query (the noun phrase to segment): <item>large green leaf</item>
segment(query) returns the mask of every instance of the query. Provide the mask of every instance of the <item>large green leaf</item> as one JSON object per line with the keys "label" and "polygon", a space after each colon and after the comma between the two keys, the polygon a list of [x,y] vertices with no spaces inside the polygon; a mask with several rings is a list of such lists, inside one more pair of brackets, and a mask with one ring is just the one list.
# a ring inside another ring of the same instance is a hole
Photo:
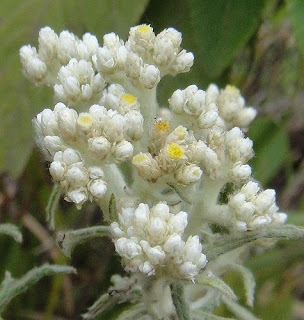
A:
{"label": "large green leaf", "polygon": [[237,52],[245,45],[256,30],[259,24],[260,17],[265,1],[263,0],[246,1],[240,0],[170,0],[164,1],[158,0],[150,1],[145,17],[146,21],[152,24],[152,25],[158,33],[164,28],[171,27],[175,28],[183,33],[183,47],[188,50],[193,52],[195,56],[195,62],[191,72],[186,75],[180,75],[171,83],[171,79],[165,80],[164,91],[168,98],[168,91],[174,88],[174,86],[186,85],[193,83],[205,88],[210,81],[218,81],[220,76],[229,65]]}
{"label": "large green leaf", "polygon": [[2,0],[0,14],[0,37],[1,41],[0,54],[0,142],[0,171],[7,171],[16,176],[20,174],[31,152],[32,142],[32,135],[31,120],[35,114],[52,104],[52,96],[51,91],[44,88],[35,88],[21,75],[21,65],[19,61],[19,48],[25,44],[37,44],[38,30],[45,25],[50,25],[55,31],[59,32],[63,29],[68,29],[80,36],[88,31],[101,37],[105,32],[114,31],[125,37],[130,27],[138,22],[149,0],[134,0],[130,1],[120,0],[115,1],[99,0],[86,1],[82,0],[56,0],[52,1],[42,0]]}
{"label": "large green leaf", "polygon": [[303,38],[304,30],[304,24],[303,20],[304,12],[304,4],[303,0],[287,0],[287,5],[290,17],[293,27],[296,39],[298,43],[300,49],[304,54],[304,36]]}

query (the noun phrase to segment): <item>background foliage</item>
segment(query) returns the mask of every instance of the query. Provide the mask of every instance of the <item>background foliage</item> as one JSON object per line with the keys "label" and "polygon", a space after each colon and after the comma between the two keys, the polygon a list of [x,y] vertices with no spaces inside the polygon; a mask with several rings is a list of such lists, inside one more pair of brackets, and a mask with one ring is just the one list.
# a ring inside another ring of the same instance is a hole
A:
{"label": "background foliage", "polygon": [[[110,275],[123,272],[113,251],[112,243],[106,239],[99,239],[77,248],[70,261],[66,261],[55,243],[55,233],[49,229],[45,220],[45,208],[52,186],[48,173],[47,166],[38,151],[33,148],[31,120],[43,108],[52,106],[51,90],[35,88],[22,76],[18,53],[21,46],[28,43],[36,45],[39,28],[49,24],[56,32],[67,29],[80,36],[85,32],[96,34],[102,44],[102,34],[113,31],[126,40],[129,27],[139,23],[150,23],[157,33],[170,25],[183,33],[183,47],[195,54],[195,64],[190,73],[164,79],[160,85],[159,98],[164,105],[172,91],[194,83],[204,89],[212,81],[222,86],[228,83],[238,86],[249,103],[259,109],[259,116],[250,129],[249,136],[253,139],[256,156],[252,161],[255,176],[266,187],[275,188],[278,192],[278,202],[281,208],[290,214],[289,222],[304,226],[304,59],[304,0],[216,0],[88,0],[53,0],[1,0],[0,7],[0,223],[11,222],[20,226],[25,240],[20,245],[2,234],[0,240],[0,278],[4,278],[4,270],[10,270],[14,277],[19,277],[34,266],[48,262],[72,264],[78,271],[77,275],[59,275],[42,280],[29,291],[14,299],[6,313],[6,319],[76,319],[108,287]],[[257,281],[257,296],[254,311],[261,319],[273,320],[304,319],[304,247],[302,242],[281,242],[271,250],[251,258],[247,265],[254,271]],[[100,224],[102,220],[102,213],[91,203],[80,212],[62,200],[56,216],[57,229],[62,230]],[[237,274],[230,272],[226,278],[241,293]],[[217,314],[229,316],[229,312],[222,307]]]}

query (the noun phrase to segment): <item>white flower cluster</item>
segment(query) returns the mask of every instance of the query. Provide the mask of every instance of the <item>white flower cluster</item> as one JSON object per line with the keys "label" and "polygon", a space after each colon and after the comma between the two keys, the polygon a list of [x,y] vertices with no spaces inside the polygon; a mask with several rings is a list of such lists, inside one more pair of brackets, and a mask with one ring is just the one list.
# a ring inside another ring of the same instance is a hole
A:
{"label": "white flower cluster", "polygon": [[169,100],[169,108],[177,115],[182,115],[183,122],[188,120],[191,127],[198,128],[196,131],[203,129],[209,129],[216,125],[224,129],[228,130],[234,127],[247,128],[256,115],[256,110],[251,107],[245,107],[245,99],[240,94],[238,89],[230,85],[226,86],[225,90],[221,90],[214,84],[210,84],[206,91],[202,90],[199,90],[197,86],[193,85],[188,86],[186,89],[182,90],[179,89],[174,92]]}
{"label": "white flower cluster", "polygon": [[49,170],[54,180],[59,183],[65,194],[65,201],[74,202],[77,208],[80,209],[84,203],[88,200],[92,201],[93,199],[97,200],[103,196],[107,190],[107,184],[104,180],[104,172],[100,167],[94,166],[86,168],[79,154],[73,149],[67,149],[64,151],[59,151],[55,153],[54,160],[51,164]]}
{"label": "white flower cluster", "polygon": [[150,182],[156,182],[156,180],[165,175],[167,182],[175,182],[181,185],[188,185],[196,182],[202,177],[202,170],[197,164],[200,160],[197,156],[198,149],[196,147],[198,143],[191,132],[190,134],[185,127],[179,126],[170,133],[170,125],[168,121],[161,119],[155,121],[151,136],[151,142],[149,148],[150,152],[144,153],[141,152],[133,157],[133,163],[141,177]]}
{"label": "white flower cluster", "polygon": [[167,274],[176,276],[185,279],[193,279],[206,264],[207,262],[206,256],[202,253],[202,247],[198,236],[190,236],[185,243],[182,238],[185,229],[187,225],[187,213],[182,211],[176,214],[169,213],[169,206],[164,203],[159,203],[150,209],[146,204],[141,203],[136,209],[131,207],[123,208],[119,214],[119,222],[112,222],[111,228],[117,253],[122,257],[126,270],[133,272],[141,272],[150,276],[156,274]]}
{"label": "white flower cluster", "polygon": [[40,30],[38,39],[39,45],[38,50],[30,45],[24,46],[20,49],[20,56],[25,76],[38,85],[46,85],[51,86],[57,83],[57,75],[60,68],[68,64],[71,59],[91,61],[92,55],[95,54],[99,46],[97,38],[89,33],[83,35],[82,40],[78,39],[75,35],[67,31],[62,31],[59,36],[49,27],[45,27]]}
{"label": "white flower cluster", "polygon": [[[67,107],[62,103],[57,103],[53,111],[49,109],[44,109],[34,120],[38,144],[44,152],[47,158],[51,161],[50,172],[55,181],[60,182],[68,200],[74,202],[79,206],[88,199],[92,199],[92,197],[101,197],[106,190],[106,182],[99,183],[104,191],[89,191],[93,188],[96,189],[96,182],[92,184],[90,179],[90,167],[99,167],[104,163],[121,163],[132,158],[134,148],[132,142],[139,139],[143,129],[143,120],[139,111],[133,110],[130,106],[130,110],[123,115],[115,110],[107,109],[103,106],[97,105],[90,106],[89,112],[83,112],[78,114],[75,110]],[[134,96],[129,94],[121,94],[119,105],[123,105],[126,109],[130,105],[139,105]],[[68,178],[70,170],[69,165],[78,167],[73,171],[73,175],[77,170],[77,179],[73,176],[72,180]],[[62,156],[68,151],[73,150],[73,161]],[[87,191],[83,189],[89,180],[90,186]],[[98,174],[98,179],[102,178],[104,174]],[[75,188],[79,191],[75,197]],[[137,112],[135,119],[134,112]],[[74,192],[72,197],[71,194],[72,190]],[[77,188],[82,188],[80,192]]]}
{"label": "white flower cluster", "polygon": [[258,183],[250,181],[243,186],[239,192],[230,197],[228,205],[232,210],[236,221],[234,225],[237,231],[244,231],[253,230],[264,227],[270,224],[284,224],[288,216],[284,213],[278,212],[278,208],[275,202],[275,190],[269,189],[261,191]]}

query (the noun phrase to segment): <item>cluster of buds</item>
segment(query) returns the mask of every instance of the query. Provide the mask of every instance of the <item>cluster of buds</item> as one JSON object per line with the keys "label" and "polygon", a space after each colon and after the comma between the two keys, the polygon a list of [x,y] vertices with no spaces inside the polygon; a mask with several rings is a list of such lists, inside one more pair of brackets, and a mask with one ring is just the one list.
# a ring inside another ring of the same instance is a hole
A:
{"label": "cluster of buds", "polygon": [[84,34],[81,40],[71,33],[67,31],[62,31],[59,36],[49,27],[45,27],[40,30],[38,39],[39,45],[38,50],[30,45],[24,46],[20,49],[20,56],[25,76],[34,83],[38,85],[46,85],[51,86],[57,83],[57,77],[59,69],[69,63],[71,59],[90,61],[92,57],[97,51],[99,45],[96,37],[88,33]]}
{"label": "cluster of buds", "polygon": [[234,127],[239,127],[245,130],[256,116],[256,111],[254,108],[245,106],[245,100],[240,94],[239,90],[232,86],[228,85],[225,89],[221,90],[214,84],[210,84],[206,91],[198,89],[198,87],[194,85],[189,85],[186,89],[182,90],[179,89],[174,92],[169,100],[169,107],[176,116],[176,120],[188,123],[197,134],[204,135],[204,129],[209,129],[215,126],[228,130]]}
{"label": "cluster of buds", "polygon": [[107,190],[107,184],[104,179],[104,172],[100,167],[94,166],[86,168],[80,155],[76,150],[67,148],[65,151],[59,151],[55,153],[53,162],[51,163],[49,171],[55,182],[59,183],[65,195],[65,201],[74,202],[77,208],[80,209],[84,203],[89,199],[90,201],[99,199],[104,196]]}
{"label": "cluster of buds", "polygon": [[[78,182],[73,184],[72,190],[79,187],[83,188],[87,184],[90,174],[90,167],[100,167],[106,163],[122,163],[132,158],[134,148],[132,142],[139,139],[143,129],[143,120],[140,112],[131,109],[123,115],[117,111],[98,105],[91,106],[88,112],[77,113],[74,109],[70,109],[62,103],[57,103],[53,111],[49,109],[44,109],[34,120],[38,143],[48,159],[52,162],[50,167],[50,171],[54,180],[60,182],[68,200],[74,202],[79,206],[87,199],[93,199],[88,192],[81,191],[82,195],[72,196],[66,194],[71,192],[71,184],[66,184],[65,170],[69,170],[67,166],[72,165],[77,167],[77,171],[82,178],[77,178]],[[137,103],[135,96],[128,94],[122,94],[120,98],[122,104],[126,105]],[[73,161],[64,161],[65,158],[58,160],[66,151],[73,149],[74,154],[79,154]],[[91,192],[93,197],[101,197],[104,192]],[[104,181],[102,189],[106,190]],[[133,112],[137,112],[136,117],[134,116]],[[103,174],[97,178],[101,178]]]}
{"label": "cluster of buds", "polygon": [[166,176],[166,181],[177,183],[181,185],[188,185],[196,182],[202,177],[202,169],[196,164],[199,162],[196,158],[197,149],[196,148],[197,142],[192,133],[188,131],[185,127],[179,126],[170,133],[170,125],[168,121],[160,119],[155,122],[151,133],[150,152],[144,153],[141,152],[133,157],[133,163],[141,177],[150,182],[155,182],[161,177]]}
{"label": "cluster of buds", "polygon": [[237,231],[245,231],[258,229],[266,226],[270,224],[284,224],[288,216],[284,213],[278,212],[278,208],[275,202],[275,190],[269,189],[261,191],[258,183],[250,181],[243,186],[239,192],[230,197],[228,205],[232,210],[235,219],[235,223],[234,225]]}
{"label": "cluster of buds", "polygon": [[206,264],[207,262],[206,256],[202,253],[202,247],[198,236],[191,236],[185,241],[181,240],[187,225],[187,213],[182,211],[176,214],[169,213],[169,206],[164,203],[159,203],[150,209],[146,204],[141,203],[137,208],[129,207],[123,208],[119,214],[119,221],[111,223],[111,228],[117,253],[122,257],[126,270],[133,272],[141,272],[149,276],[154,275],[167,274],[186,279],[193,279]]}

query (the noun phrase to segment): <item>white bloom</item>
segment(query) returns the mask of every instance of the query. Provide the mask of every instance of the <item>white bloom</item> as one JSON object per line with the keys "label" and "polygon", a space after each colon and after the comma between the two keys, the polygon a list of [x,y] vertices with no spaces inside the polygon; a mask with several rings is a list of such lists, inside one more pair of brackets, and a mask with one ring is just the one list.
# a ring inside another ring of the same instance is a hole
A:
{"label": "white bloom", "polygon": [[169,275],[174,275],[186,279],[193,279],[206,264],[207,262],[206,256],[202,252],[202,247],[198,236],[189,237],[186,243],[182,240],[182,236],[187,225],[187,213],[182,211],[175,215],[169,212],[169,207],[164,203],[159,203],[151,209],[145,204],[141,203],[137,209],[131,208],[123,208],[119,214],[119,222],[112,222],[111,228],[117,253],[122,256],[127,271],[144,273],[149,276],[155,274],[161,269]]}
{"label": "white bloom", "polygon": [[129,159],[133,156],[133,152],[134,148],[132,144],[129,142],[125,140],[124,140],[116,144],[112,149],[112,155],[117,163],[121,163]]}

